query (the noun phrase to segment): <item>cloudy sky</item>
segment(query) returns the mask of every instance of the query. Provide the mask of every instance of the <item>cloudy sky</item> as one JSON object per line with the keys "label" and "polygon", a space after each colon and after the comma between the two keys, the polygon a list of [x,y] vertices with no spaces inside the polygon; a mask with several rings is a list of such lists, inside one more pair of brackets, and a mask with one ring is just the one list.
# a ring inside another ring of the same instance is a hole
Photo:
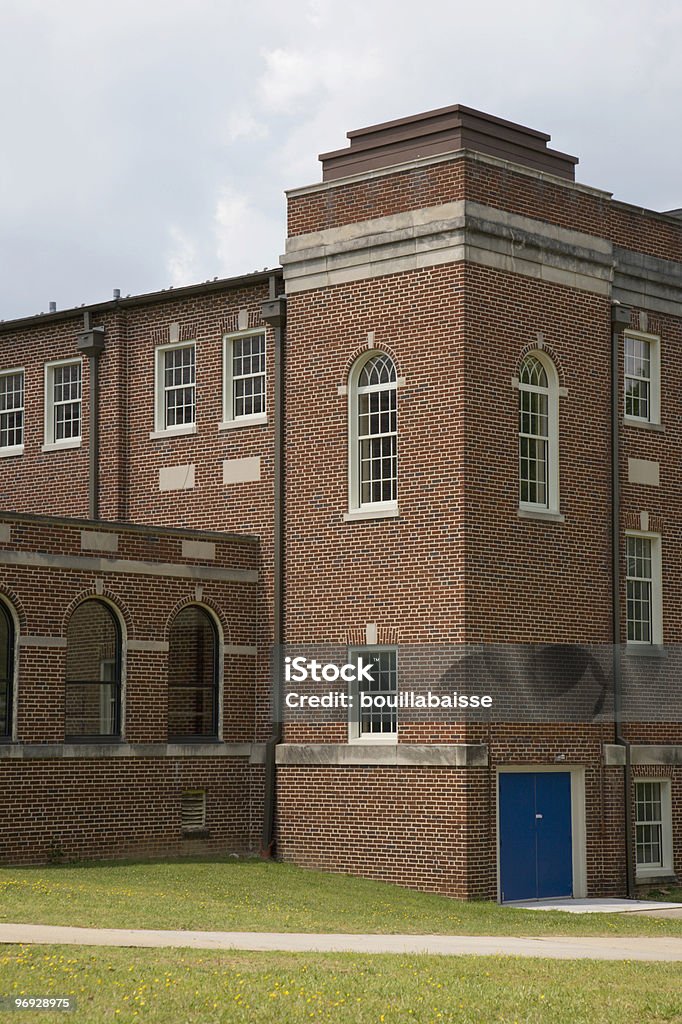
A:
{"label": "cloudy sky", "polygon": [[0,0],[0,126],[0,320],[46,311],[52,299],[62,308],[109,299],[115,287],[127,295],[275,266],[283,249],[285,214],[284,189],[320,180],[318,153],[346,145],[345,131],[457,102],[551,133],[553,147],[579,156],[578,180],[613,192],[618,199],[659,210],[682,206],[681,60],[682,6],[678,0],[594,0],[461,3],[456,0],[240,0]]}

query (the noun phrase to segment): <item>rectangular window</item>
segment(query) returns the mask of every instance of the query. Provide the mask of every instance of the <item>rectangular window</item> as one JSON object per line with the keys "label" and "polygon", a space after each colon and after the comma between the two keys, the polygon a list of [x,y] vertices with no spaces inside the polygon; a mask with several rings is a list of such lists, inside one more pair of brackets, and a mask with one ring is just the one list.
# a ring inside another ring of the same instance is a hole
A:
{"label": "rectangular window", "polygon": [[386,741],[395,743],[397,734],[397,651],[393,648],[357,648],[349,651],[349,662],[357,665],[360,675],[360,665],[369,667],[370,680],[364,679],[353,684],[350,724],[350,739],[367,739],[377,742]]}
{"label": "rectangular window", "polygon": [[155,433],[193,433],[196,429],[196,352],[194,343],[164,346],[156,349],[155,357],[156,362]]}
{"label": "rectangular window", "polygon": [[10,450],[22,450],[24,433],[24,370],[13,370],[0,374],[0,447],[4,454],[9,454]]}
{"label": "rectangular window", "polygon": [[629,332],[624,335],[624,410],[626,418],[643,422],[660,423],[660,339],[656,336]]}
{"label": "rectangular window", "polygon": [[382,390],[358,391],[358,430],[360,485],[360,505],[365,506],[397,501],[397,392],[395,386]]}
{"label": "rectangular window", "polygon": [[635,782],[636,853],[637,875],[641,876],[672,873],[672,827],[670,789],[670,780],[640,780]]}
{"label": "rectangular window", "polygon": [[661,581],[660,537],[652,535],[631,534],[626,536],[626,602],[627,642],[634,644],[662,644]]}
{"label": "rectangular window", "polygon": [[50,363],[45,366],[45,449],[75,447],[80,446],[82,414],[82,366],[81,359]]}
{"label": "rectangular window", "polygon": [[232,426],[238,421],[246,423],[264,419],[266,415],[266,339],[263,330],[256,330],[238,335],[229,335],[224,338],[224,375],[223,426]]}

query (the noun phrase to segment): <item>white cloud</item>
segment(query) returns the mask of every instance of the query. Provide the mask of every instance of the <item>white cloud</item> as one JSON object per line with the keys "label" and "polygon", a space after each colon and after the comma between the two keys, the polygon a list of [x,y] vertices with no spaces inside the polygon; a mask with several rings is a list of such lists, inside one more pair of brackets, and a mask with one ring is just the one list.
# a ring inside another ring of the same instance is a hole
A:
{"label": "white cloud", "polygon": [[170,282],[175,288],[195,282],[198,276],[197,253],[197,247],[195,241],[191,238],[177,225],[173,225],[169,228],[170,244],[170,249],[166,259],[166,269],[170,276]]}
{"label": "white cloud", "polygon": [[271,218],[246,195],[229,186],[224,186],[215,207],[213,230],[217,263],[216,272],[221,276],[236,276],[276,265],[283,248],[283,224],[276,218]]}
{"label": "white cloud", "polygon": [[354,52],[344,48],[320,50],[315,48],[307,52],[297,49],[278,49],[263,52],[265,68],[259,82],[259,94],[265,109],[275,113],[291,113],[293,107],[305,99],[315,105],[329,94],[341,89],[352,93],[365,88],[367,84],[380,78],[384,72],[383,60],[379,51],[374,48]]}
{"label": "white cloud", "polygon": [[264,123],[258,120],[247,110],[233,111],[228,115],[227,122],[227,138],[231,142],[244,138],[252,140],[257,140],[266,138],[269,133],[268,126]]}
{"label": "white cloud", "polygon": [[574,0],[569,6],[534,0],[469,6],[438,0],[415,5],[393,0],[253,0],[241,6],[213,0],[122,0],[114,6],[85,0],[5,0],[0,5],[0,88],[5,99],[0,116],[3,145],[0,160],[0,318],[34,312],[45,299],[70,294],[78,303],[109,294],[114,282],[133,293],[174,283],[240,273],[272,263],[284,249],[284,188],[320,180],[317,153],[344,146],[346,131],[459,101],[553,134],[552,146],[579,155],[578,180],[614,191],[620,199],[663,210],[682,205],[678,168],[682,162],[682,136],[673,130],[682,80],[677,42],[682,32],[682,6],[674,0],[647,7],[638,0]]}

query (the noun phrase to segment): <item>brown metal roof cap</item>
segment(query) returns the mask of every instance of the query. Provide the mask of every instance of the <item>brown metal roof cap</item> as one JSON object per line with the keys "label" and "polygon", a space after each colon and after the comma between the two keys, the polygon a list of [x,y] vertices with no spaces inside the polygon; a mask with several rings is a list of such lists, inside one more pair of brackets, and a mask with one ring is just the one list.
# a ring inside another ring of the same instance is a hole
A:
{"label": "brown metal roof cap", "polygon": [[574,180],[574,167],[579,158],[548,149],[546,143],[552,138],[546,134],[463,105],[457,104],[348,132],[350,147],[319,155],[323,165],[323,180],[330,180],[420,158],[462,149],[472,149]]}

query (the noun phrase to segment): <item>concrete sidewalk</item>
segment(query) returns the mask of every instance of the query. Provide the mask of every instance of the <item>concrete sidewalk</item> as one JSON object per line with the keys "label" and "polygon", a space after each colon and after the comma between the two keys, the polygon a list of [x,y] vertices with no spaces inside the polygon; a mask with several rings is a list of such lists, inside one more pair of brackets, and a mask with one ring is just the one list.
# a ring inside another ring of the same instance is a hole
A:
{"label": "concrete sidewalk", "polygon": [[682,939],[671,937],[544,937],[342,934],[228,932],[104,929],[0,923],[0,943],[94,945],[132,947],[165,947],[259,951],[379,953],[455,955],[498,955],[566,959],[633,960],[644,961],[682,961]]}

